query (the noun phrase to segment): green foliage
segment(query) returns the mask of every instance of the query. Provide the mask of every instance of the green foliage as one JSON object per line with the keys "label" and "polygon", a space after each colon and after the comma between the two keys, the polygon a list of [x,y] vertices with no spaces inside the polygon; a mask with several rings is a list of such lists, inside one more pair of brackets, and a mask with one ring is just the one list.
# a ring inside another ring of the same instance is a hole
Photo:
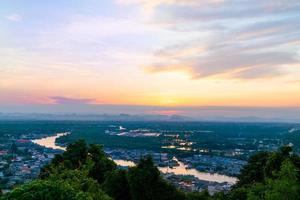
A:
{"label": "green foliage", "polygon": [[202,191],[204,192],[199,192],[187,193],[186,196],[186,200],[211,200],[214,198],[210,197],[210,196],[207,190]]}
{"label": "green foliage", "polygon": [[279,151],[270,153],[262,152],[255,155],[250,158],[248,164],[244,168],[241,173],[239,177],[239,181],[232,191],[229,192],[226,199],[235,200],[235,199],[244,200],[293,200],[300,199],[300,184],[299,177],[300,179],[299,164],[299,156],[293,154],[291,147],[287,146],[283,146]]}
{"label": "green foliage", "polygon": [[[45,200],[50,199],[70,199],[105,200],[112,200],[102,189],[97,179],[99,175],[104,179],[106,173],[110,172],[116,168],[116,164],[111,160],[106,157],[101,145],[92,145],[88,146],[83,139],[69,145],[66,151],[61,155],[56,155],[52,162],[41,169],[40,178],[41,180],[31,182],[31,183],[23,185],[17,188],[3,197],[3,199],[25,200],[30,199],[41,199]],[[98,176],[96,177],[92,177],[94,172]]]}
{"label": "green foliage", "polygon": [[130,189],[127,177],[127,171],[123,170],[118,170],[118,169],[111,172],[106,179],[103,185],[104,191],[116,200],[130,200],[131,198]]}
{"label": "green foliage", "polygon": [[83,164],[84,164],[87,158],[88,152],[88,150],[86,142],[83,140],[79,140],[71,144],[67,147],[67,151],[64,152],[63,155],[64,160],[66,160],[70,161],[69,165],[71,168],[75,168],[79,167]]}
{"label": "green foliage", "polygon": [[74,199],[78,200],[84,199],[91,200],[93,199],[98,200],[112,200],[101,188],[97,181],[89,177],[88,176],[88,167],[74,170],[66,169],[62,167],[52,168],[51,172],[47,178],[47,179],[37,181],[26,184],[14,190],[3,199],[20,199],[24,200],[31,199],[39,199],[48,200],[52,199],[63,200]]}
{"label": "green foliage", "polygon": [[79,170],[78,169],[72,170],[65,170],[54,173],[49,176],[48,180],[55,181],[60,180],[69,185],[74,189],[77,191],[82,191],[86,194],[93,199],[110,199],[102,190],[100,186],[97,182],[97,181],[89,177],[88,176],[88,166],[87,168],[83,168]]}
{"label": "green foliage", "polygon": [[279,152],[274,152],[269,155],[268,160],[264,169],[266,179],[267,178],[271,178],[271,177],[275,178],[275,177],[278,173],[280,170],[281,164],[286,160],[284,159],[290,158],[290,153],[292,152],[292,148],[289,146],[284,146],[280,148]]}
{"label": "green foliage", "polygon": [[219,192],[215,194],[214,194],[212,199],[217,200],[225,200],[226,198],[226,194],[223,192]]}
{"label": "green foliage", "polygon": [[299,168],[297,173],[297,170],[292,162],[288,160],[286,160],[282,165],[279,174],[279,179],[273,180],[269,180],[269,184],[270,186],[266,191],[266,192],[265,196],[267,200],[278,199],[287,200],[291,200],[300,199],[300,184],[298,179],[297,176],[299,176]]}
{"label": "green foliage", "polygon": [[89,155],[91,159],[94,163],[89,173],[89,175],[100,183],[102,183],[104,182],[107,175],[107,174],[116,169],[117,166],[116,165],[111,159],[107,158],[107,157],[103,151],[102,147],[101,145],[97,145],[93,144],[95,145],[90,145],[89,151]]}
{"label": "green foliage", "polygon": [[129,200],[296,200],[300,198],[299,170],[300,162],[299,156],[293,153],[291,148],[286,146],[282,147],[278,152],[261,152],[251,157],[239,176],[239,181],[229,193],[218,193],[213,196],[209,195],[207,190],[201,192],[189,193],[185,193],[178,190],[172,185],[163,179],[157,167],[155,166],[151,157],[146,157],[141,159],[137,166],[133,167],[128,170],[120,170],[113,161],[106,156],[101,145],[92,144],[88,146],[83,139],[69,145],[66,152],[61,155],[56,155],[52,162],[44,167],[41,171],[39,180],[36,180],[16,188],[11,192],[0,197],[1,200],[46,200],[50,199],[63,200]]}
{"label": "green foliage", "polygon": [[[67,146],[67,151],[60,155],[55,156],[51,163],[43,168],[40,175],[41,180],[23,185],[5,196],[5,199],[49,199],[51,195],[57,199],[101,199],[105,200],[111,197],[116,200],[167,200],[172,199],[177,200],[181,200],[186,198],[184,193],[180,192],[173,186],[165,181],[161,176],[159,171],[153,162],[151,157],[142,158],[139,164],[128,171],[117,169],[115,163],[106,156],[101,145],[87,145],[84,141],[80,140]],[[188,199],[198,199],[199,195],[197,196],[190,195]],[[52,191],[48,194],[47,189]],[[52,183],[56,183],[49,187]],[[60,193],[65,193],[60,195]]]}
{"label": "green foliage", "polygon": [[88,150],[88,152],[90,155],[92,161],[97,162],[101,160],[102,158],[106,157],[106,156],[103,150],[103,146],[98,144],[91,144]]}
{"label": "green foliage", "polygon": [[245,200],[247,199],[247,195],[248,191],[245,187],[240,187],[236,188],[233,190],[228,194],[227,195],[227,199],[230,200]]}
{"label": "green foliage", "polygon": [[268,159],[269,154],[266,152],[260,152],[256,154],[249,158],[248,163],[241,171],[241,172],[238,178],[239,180],[237,184],[237,187],[241,187],[248,184],[252,184],[256,182],[262,182],[264,179],[264,173],[263,169]]}
{"label": "green foliage", "polygon": [[84,192],[74,190],[71,186],[67,184],[62,182],[37,180],[37,181],[30,182],[32,183],[22,185],[22,186],[15,189],[11,192],[7,194],[2,197],[2,200],[54,200],[52,199],[61,200],[87,200],[91,199],[91,197],[83,193]]}
{"label": "green foliage", "polygon": [[133,200],[169,200],[167,199],[179,200],[184,199],[184,194],[183,194],[176,190],[176,188],[169,184],[164,180],[162,178],[158,169],[154,165],[153,161],[151,157],[145,157],[147,158],[142,158],[137,166],[130,169],[128,175],[129,182],[131,194]]}

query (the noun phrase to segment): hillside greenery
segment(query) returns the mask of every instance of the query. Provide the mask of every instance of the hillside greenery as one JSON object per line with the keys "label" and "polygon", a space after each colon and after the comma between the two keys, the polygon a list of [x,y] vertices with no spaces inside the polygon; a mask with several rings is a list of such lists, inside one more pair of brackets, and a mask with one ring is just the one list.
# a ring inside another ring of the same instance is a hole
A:
{"label": "hillside greenery", "polygon": [[214,200],[258,200],[262,199],[271,200],[295,200],[300,199],[300,157],[294,154],[291,147],[285,146],[276,152],[261,152],[254,155],[249,159],[248,163],[243,169],[239,177],[239,181],[229,193],[218,193],[211,197],[206,190],[198,193],[188,193],[178,190],[174,186],[163,179],[159,171],[153,162],[151,157],[143,157],[137,165],[126,170],[117,168],[117,166],[111,159],[106,156],[101,145],[95,144],[88,145],[84,140],[78,140],[68,146],[66,151],[62,154],[56,155],[52,162],[43,168],[38,179],[15,188],[15,189],[1,197],[2,200],[111,200]]}

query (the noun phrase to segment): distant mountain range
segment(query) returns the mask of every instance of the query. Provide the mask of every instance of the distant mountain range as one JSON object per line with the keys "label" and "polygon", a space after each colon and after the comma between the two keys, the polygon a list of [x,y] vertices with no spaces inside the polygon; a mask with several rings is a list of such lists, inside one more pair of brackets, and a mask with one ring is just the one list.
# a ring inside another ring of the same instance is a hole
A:
{"label": "distant mountain range", "polygon": [[252,116],[244,117],[231,117],[219,116],[197,117],[190,117],[182,115],[148,115],[118,114],[120,115],[114,114],[79,114],[73,113],[59,114],[37,113],[0,113],[0,120],[75,120],[98,121],[201,121],[224,122],[271,122],[294,123],[299,123],[300,120],[292,120],[277,118],[261,118]]}

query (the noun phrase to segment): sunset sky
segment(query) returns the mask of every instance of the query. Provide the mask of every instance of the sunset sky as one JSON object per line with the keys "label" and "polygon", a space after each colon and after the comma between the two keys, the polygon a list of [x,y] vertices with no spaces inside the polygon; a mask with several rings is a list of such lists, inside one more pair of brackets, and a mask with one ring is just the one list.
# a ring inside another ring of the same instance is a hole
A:
{"label": "sunset sky", "polygon": [[78,104],[92,107],[96,105],[148,106],[169,107],[159,111],[160,114],[178,113],[176,108],[216,106],[221,107],[249,107],[300,108],[300,0],[251,0],[247,1],[213,0],[41,0],[0,0],[0,108],[27,108],[56,105],[63,106]]}

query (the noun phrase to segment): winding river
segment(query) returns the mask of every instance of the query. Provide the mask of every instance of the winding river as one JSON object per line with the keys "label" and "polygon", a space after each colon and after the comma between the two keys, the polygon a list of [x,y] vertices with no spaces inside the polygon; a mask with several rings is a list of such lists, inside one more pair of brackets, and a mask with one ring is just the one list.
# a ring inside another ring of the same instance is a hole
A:
{"label": "winding river", "polygon": [[[179,175],[191,175],[196,177],[201,180],[207,181],[216,182],[220,183],[227,182],[230,184],[234,184],[237,182],[237,178],[218,174],[217,173],[213,173],[199,172],[198,170],[194,169],[187,169],[186,165],[183,163],[179,161],[174,157],[174,161],[175,159],[179,164],[180,165],[172,168],[168,167],[159,167],[159,170],[163,173],[173,173]],[[39,139],[32,140],[32,142],[41,146],[48,148],[63,150],[66,150],[66,148],[60,146],[55,143],[56,139],[62,136],[64,136],[71,133],[66,132],[68,133],[59,133],[55,136],[51,136]],[[135,166],[135,163],[131,161],[116,159],[117,160],[113,160],[120,166]]]}

